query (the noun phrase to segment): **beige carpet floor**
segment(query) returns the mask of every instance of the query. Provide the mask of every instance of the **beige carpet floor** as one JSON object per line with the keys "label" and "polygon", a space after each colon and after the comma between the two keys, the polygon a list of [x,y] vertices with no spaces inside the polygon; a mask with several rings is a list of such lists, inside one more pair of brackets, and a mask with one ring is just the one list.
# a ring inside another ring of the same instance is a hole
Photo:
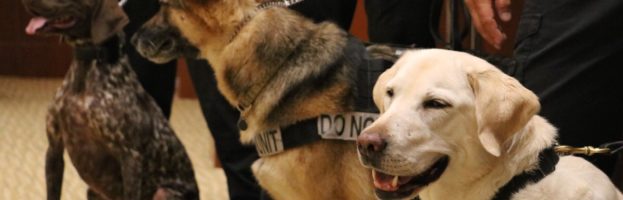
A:
{"label": "beige carpet floor", "polygon": [[[38,79],[0,76],[0,200],[18,200],[45,199],[46,195],[44,173],[44,157],[47,146],[44,117],[48,106],[56,89],[61,83],[61,79]],[[222,170],[214,167],[213,159],[214,153],[213,142],[202,116],[196,100],[176,99],[174,102],[171,121],[173,127],[188,151],[192,160],[202,199],[217,200],[228,199],[226,190],[225,177]],[[65,154],[65,170],[62,194],[62,199],[73,200],[86,199],[86,188]]]}

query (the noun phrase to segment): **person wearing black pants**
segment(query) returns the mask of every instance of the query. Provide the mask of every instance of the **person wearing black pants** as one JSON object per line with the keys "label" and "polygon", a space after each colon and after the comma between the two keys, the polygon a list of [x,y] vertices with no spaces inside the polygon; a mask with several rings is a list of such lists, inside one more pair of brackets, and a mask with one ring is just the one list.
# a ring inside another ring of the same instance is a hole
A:
{"label": "person wearing black pants", "polygon": [[365,0],[365,7],[368,23],[368,31],[370,42],[377,43],[385,43],[405,45],[412,45],[418,48],[431,48],[436,47],[436,43],[429,29],[430,28],[436,32],[439,26],[439,20],[441,9],[441,0],[405,0]]}
{"label": "person wearing black pants", "polygon": [[130,0],[122,7],[130,20],[129,24],[124,29],[126,36],[126,43],[123,49],[126,53],[130,63],[144,89],[152,96],[166,117],[170,117],[174,91],[175,86],[176,68],[176,62],[174,61],[164,64],[156,64],[142,57],[129,42],[133,34],[159,10],[159,4],[157,0],[139,1],[134,1]]}
{"label": "person wearing black pants", "polygon": [[[513,74],[523,84],[539,96],[542,105],[541,114],[559,129],[559,143],[574,146],[598,146],[605,143],[623,139],[623,83],[623,24],[618,20],[623,18],[623,1],[617,0],[586,1],[580,0],[563,0],[541,1],[527,0],[524,5],[524,10],[521,18],[515,54],[521,65]],[[612,178],[615,171],[615,156],[593,156],[586,157]],[[618,180],[619,188],[621,188],[623,180]]]}
{"label": "person wearing black pants", "polygon": [[[429,29],[438,30],[440,13],[442,4],[433,0],[365,0],[365,7],[368,23],[368,32],[370,42],[377,43],[385,43],[405,45],[413,45],[419,48],[432,48],[436,46],[435,40],[431,34]],[[317,22],[327,20],[333,21],[345,30],[349,30],[351,24],[357,0],[307,0],[290,7],[300,12],[304,15],[313,19]]]}
{"label": "person wearing black pants", "polygon": [[[623,1],[615,0],[585,1],[581,0],[526,0],[520,19],[515,46],[515,56],[520,66],[506,71],[539,96],[541,104],[541,110],[539,114],[549,120],[559,131],[559,143],[574,146],[598,146],[604,143],[623,140],[623,77],[623,26],[619,20],[623,18]],[[483,21],[492,20],[494,12],[505,22],[511,18],[507,4],[499,0],[465,0],[472,13],[474,24],[484,39],[493,45],[499,47],[506,37],[495,23],[483,23]],[[623,156],[618,155],[619,164],[615,165],[617,155],[598,156],[585,157],[607,174],[619,188],[623,190]]]}
{"label": "person wearing black pants", "polygon": [[236,122],[239,118],[239,112],[227,102],[223,96],[218,90],[213,70],[205,60],[187,59],[186,60],[189,71],[200,105],[203,114],[214,140],[217,155],[226,176],[229,196],[231,200],[245,200],[260,199],[261,189],[254,178],[250,168],[251,164],[259,158],[254,147],[242,145],[239,139],[239,133]]}
{"label": "person wearing black pants", "polygon": [[351,25],[351,24],[356,6],[357,0],[306,0],[289,7],[307,17],[312,19],[316,22],[331,21],[335,23],[345,30],[348,31]]}

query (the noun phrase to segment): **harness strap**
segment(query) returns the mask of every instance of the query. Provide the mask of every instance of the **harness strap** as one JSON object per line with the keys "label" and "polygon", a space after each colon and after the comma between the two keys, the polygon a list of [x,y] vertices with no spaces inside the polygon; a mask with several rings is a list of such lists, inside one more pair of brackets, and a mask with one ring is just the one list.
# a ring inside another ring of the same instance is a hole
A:
{"label": "harness strap", "polygon": [[513,194],[522,189],[527,185],[532,183],[536,183],[554,171],[555,167],[559,160],[559,157],[552,146],[549,148],[545,149],[539,153],[539,159],[538,168],[528,171],[524,172],[513,177],[510,181],[500,188],[492,200],[509,200]]}
{"label": "harness strap", "polygon": [[318,141],[322,139],[317,133],[313,131],[316,119],[311,119],[305,120],[277,131],[270,131],[266,133],[263,133],[257,136],[254,141],[256,149],[261,158],[262,157],[268,156],[280,153],[286,150],[305,145]]}
{"label": "harness strap", "polygon": [[329,115],[322,115],[315,118],[304,120],[289,126],[276,130],[263,133],[257,136],[254,141],[258,154],[262,157],[268,156],[280,153],[287,150],[309,144],[324,139],[348,141],[355,141],[359,134],[378,117],[378,111],[372,99],[372,91],[373,87],[381,73],[391,66],[392,62],[378,59],[370,59],[364,46],[357,40],[353,37],[349,37],[348,43],[344,50],[345,58],[340,60],[357,65],[356,98],[354,102],[354,112]]}

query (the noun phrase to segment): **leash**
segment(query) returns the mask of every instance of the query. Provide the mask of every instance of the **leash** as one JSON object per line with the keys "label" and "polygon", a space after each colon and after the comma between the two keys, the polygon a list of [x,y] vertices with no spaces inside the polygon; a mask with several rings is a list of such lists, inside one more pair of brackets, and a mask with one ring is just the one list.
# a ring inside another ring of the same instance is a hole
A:
{"label": "leash", "polygon": [[612,155],[617,153],[623,149],[623,141],[616,141],[612,142],[603,144],[598,147],[589,146],[579,147],[575,147],[567,145],[556,145],[554,148],[556,152],[562,155],[583,155],[592,156],[597,154],[601,154]]}
{"label": "leash", "polygon": [[538,168],[520,174],[513,177],[509,182],[499,189],[492,200],[508,200],[515,193],[523,188],[530,183],[535,183],[541,180],[555,170],[555,167],[559,160],[559,155],[570,155],[581,154],[591,156],[597,154],[609,154],[611,155],[623,150],[623,141],[617,141],[604,144],[599,147],[586,146],[584,147],[574,147],[566,145],[555,145],[540,152],[539,155],[539,159]]}

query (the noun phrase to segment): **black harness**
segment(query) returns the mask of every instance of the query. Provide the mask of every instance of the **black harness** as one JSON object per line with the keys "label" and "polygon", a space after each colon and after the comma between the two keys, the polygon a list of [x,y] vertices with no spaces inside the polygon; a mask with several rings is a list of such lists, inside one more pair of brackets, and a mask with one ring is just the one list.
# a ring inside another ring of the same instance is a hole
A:
{"label": "black harness", "polygon": [[[530,171],[524,172],[515,176],[507,183],[502,187],[497,192],[491,200],[509,200],[512,196],[514,194],[523,188],[530,183],[535,183],[539,181],[554,171],[555,167],[559,160],[559,155],[555,152],[554,147],[550,147],[541,151],[539,155],[539,159],[538,168],[534,169]],[[417,197],[412,200],[421,200]]]}
{"label": "black harness", "polygon": [[540,152],[539,156],[539,160],[538,167],[530,171],[524,172],[513,177],[510,181],[500,188],[492,200],[509,200],[512,196],[514,194],[529,184],[538,182],[548,175],[552,173],[555,169],[555,167],[559,160],[559,155],[555,152],[554,147],[550,147]]}
{"label": "black harness", "polygon": [[359,135],[364,127],[372,123],[378,116],[378,110],[375,105],[372,98],[372,90],[380,74],[390,67],[393,63],[389,61],[370,58],[363,44],[353,37],[349,37],[347,44],[344,50],[345,58],[338,61],[331,67],[338,67],[343,64],[341,61],[349,60],[357,65],[357,94],[354,103],[354,112],[340,115],[323,115],[315,118],[304,120],[292,125],[276,130],[261,134],[255,138],[255,144],[258,154],[262,157],[272,155],[294,148],[315,142],[324,139],[351,140]]}

